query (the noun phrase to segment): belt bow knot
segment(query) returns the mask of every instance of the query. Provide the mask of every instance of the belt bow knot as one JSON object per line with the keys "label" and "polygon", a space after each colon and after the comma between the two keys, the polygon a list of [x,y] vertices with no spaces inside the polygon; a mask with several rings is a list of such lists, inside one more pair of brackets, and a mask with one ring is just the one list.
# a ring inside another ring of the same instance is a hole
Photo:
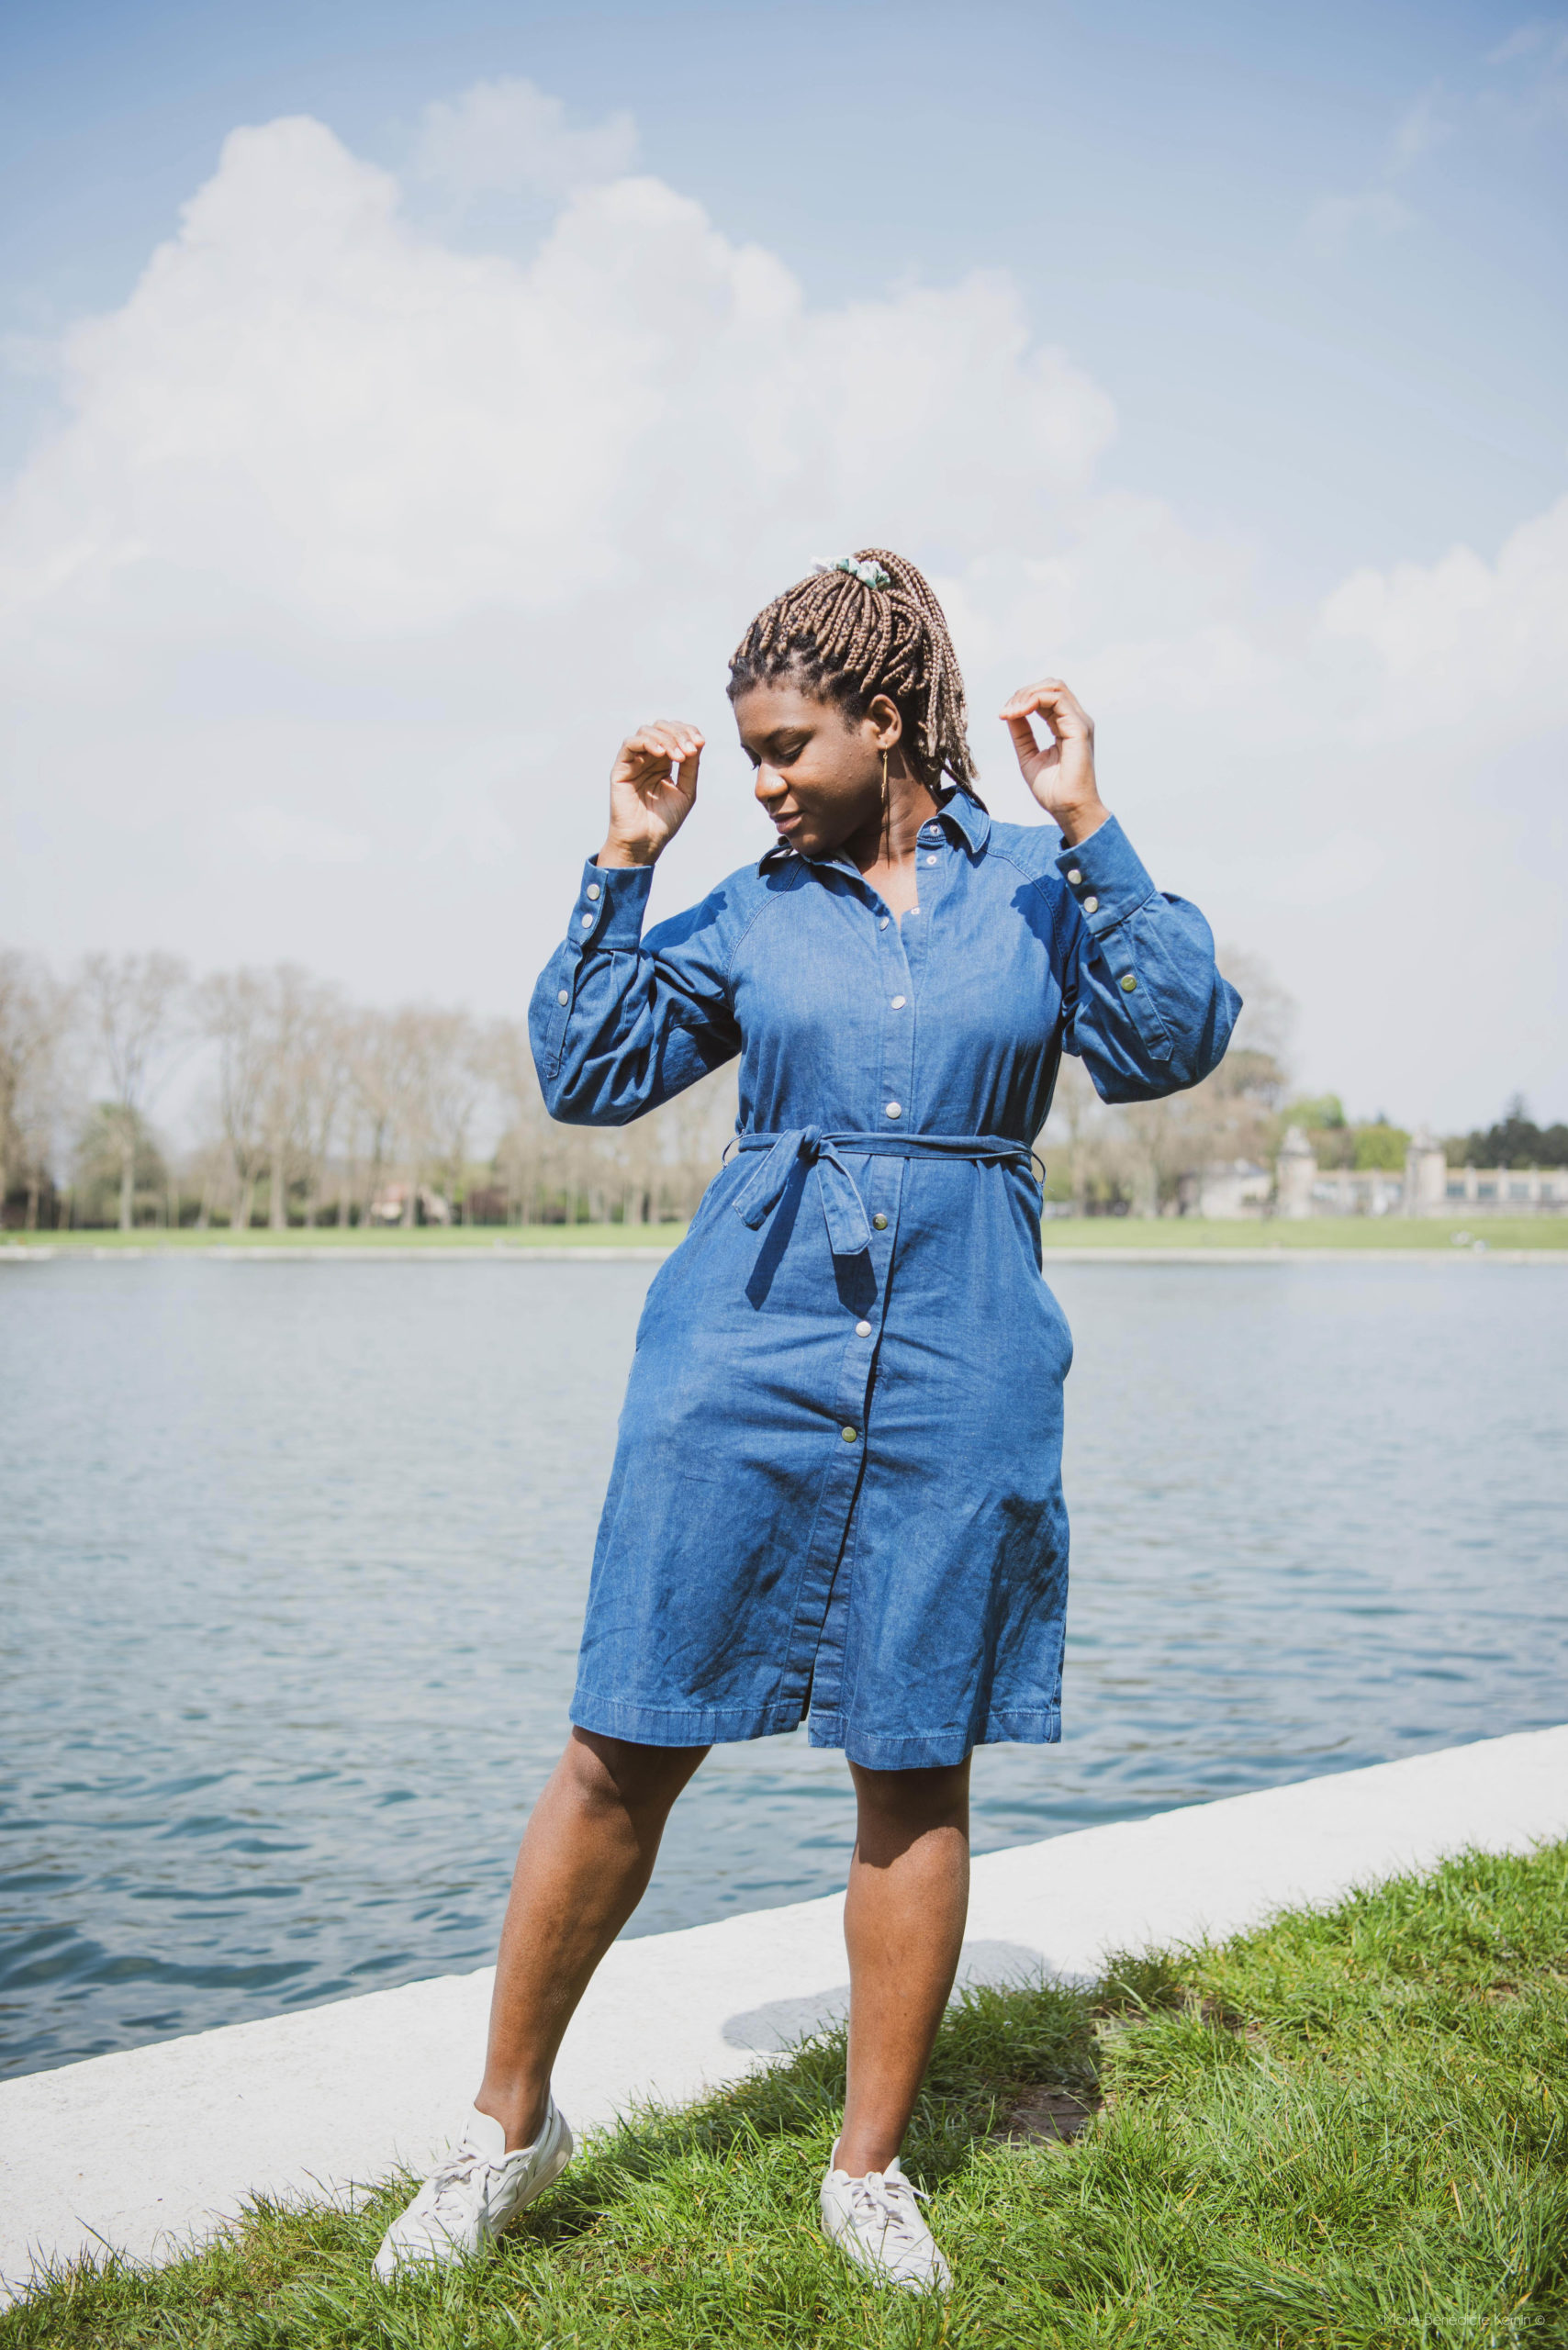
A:
{"label": "belt bow knot", "polygon": [[[834,1256],[853,1256],[870,1248],[871,1232],[865,1207],[852,1174],[838,1152],[839,1136],[825,1135],[820,1127],[809,1126],[775,1136],[760,1137],[753,1147],[772,1144],[758,1170],[734,1201],[735,1212],[748,1227],[758,1230],[779,1200],[798,1160],[818,1168],[821,1196],[831,1248]],[[742,1136],[740,1147],[745,1149],[752,1138]]]}
{"label": "belt bow knot", "polygon": [[871,1228],[858,1187],[841,1153],[846,1149],[856,1156],[907,1158],[937,1157],[987,1163],[1028,1163],[1034,1157],[1027,1145],[1008,1137],[826,1132],[815,1125],[777,1134],[746,1133],[734,1137],[739,1152],[767,1153],[755,1175],[738,1192],[732,1204],[735,1213],[750,1229],[759,1229],[780,1199],[797,1163],[817,1168],[819,1191],[832,1253],[836,1257],[857,1255],[871,1248]]}

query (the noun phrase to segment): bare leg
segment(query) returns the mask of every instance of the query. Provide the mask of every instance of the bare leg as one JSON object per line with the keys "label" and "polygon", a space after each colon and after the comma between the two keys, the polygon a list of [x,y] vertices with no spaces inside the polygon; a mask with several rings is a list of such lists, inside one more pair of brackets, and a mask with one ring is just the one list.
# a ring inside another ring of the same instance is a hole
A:
{"label": "bare leg", "polygon": [[599,1963],[635,1908],[649,1881],[669,1809],[703,1759],[706,1748],[652,1748],[575,1729],[531,1817],[516,1863],[498,1960],[485,2076],[475,2105],[506,2129],[508,2152],[532,2143],[544,2120],[552,2067],[565,2031]]}
{"label": "bare leg", "polygon": [[846,2104],[838,2165],[856,2177],[884,2167],[900,2150],[956,1972],[967,1913],[969,1888],[969,1762],[950,1768],[879,1772],[850,1764],[858,1800],[858,1829],[846,1907],[846,1932],[852,1982]]}

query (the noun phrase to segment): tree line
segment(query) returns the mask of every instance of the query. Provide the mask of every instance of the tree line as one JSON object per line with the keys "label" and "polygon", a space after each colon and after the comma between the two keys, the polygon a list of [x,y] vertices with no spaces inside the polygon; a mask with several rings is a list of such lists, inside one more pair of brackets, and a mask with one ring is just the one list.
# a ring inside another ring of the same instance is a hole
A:
{"label": "tree line", "polygon": [[1515,1169],[1568,1167],[1568,1124],[1561,1121],[1543,1127],[1530,1118],[1526,1102],[1521,1095],[1514,1095],[1506,1106],[1502,1117],[1488,1129],[1476,1131],[1458,1140],[1458,1153],[1450,1147],[1450,1163]]}
{"label": "tree line", "polygon": [[[426,1222],[543,1223],[683,1221],[691,1214],[734,1125],[734,1075],[725,1070],[631,1127],[606,1131],[563,1127],[546,1115],[523,1023],[436,1006],[367,1007],[294,965],[215,973],[197,980],[176,957],[157,953],[89,956],[65,979],[37,957],[0,948],[0,1190],[8,1221],[29,1229],[60,1225],[313,1226]],[[177,1148],[158,1124],[158,1112],[177,1090],[188,1139]]]}
{"label": "tree line", "polygon": [[[194,976],[177,957],[158,953],[89,956],[63,977],[39,957],[0,948],[0,1195],[7,1223],[24,1225],[362,1226],[377,1223],[654,1224],[689,1217],[735,1124],[735,1071],[725,1069],[627,1128],[591,1130],[556,1125],[543,1110],[524,1022],[426,1004],[371,1008],[293,964]],[[1294,1005],[1256,958],[1230,952],[1221,959],[1247,1004],[1226,1059],[1204,1084],[1164,1102],[1108,1109],[1076,1060],[1066,1058],[1045,1136],[1047,1203],[1082,1214],[1170,1212],[1189,1201],[1189,1179],[1215,1163],[1271,1164],[1287,1123],[1308,1125],[1323,1163],[1402,1165],[1406,1135],[1383,1118],[1352,1127],[1334,1096],[1293,1100],[1288,1081]],[[1478,1164],[1568,1164],[1568,1129],[1533,1127],[1517,1101],[1492,1132],[1450,1143]],[[182,1142],[159,1119],[177,1094]]]}

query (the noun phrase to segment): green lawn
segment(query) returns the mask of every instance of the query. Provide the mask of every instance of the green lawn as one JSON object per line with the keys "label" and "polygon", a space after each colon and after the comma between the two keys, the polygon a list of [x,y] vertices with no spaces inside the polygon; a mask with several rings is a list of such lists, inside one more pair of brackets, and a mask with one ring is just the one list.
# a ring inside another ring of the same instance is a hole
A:
{"label": "green lawn", "polygon": [[1111,1217],[1047,1219],[1042,1227],[1045,1250],[1058,1247],[1129,1248],[1337,1249],[1357,1248],[1462,1251],[1454,1246],[1454,1235],[1468,1235],[1470,1242],[1484,1240],[1488,1250],[1540,1249],[1568,1252],[1568,1215],[1538,1217],[1472,1219],[1346,1216],[1290,1221],[1211,1221],[1192,1217],[1145,1219]]}
{"label": "green lawn", "polygon": [[[969,1997],[946,2023],[906,2155],[956,2273],[948,2307],[876,2294],[817,2235],[813,2205],[842,2092],[843,2042],[831,2035],[695,2111],[647,2118],[596,2140],[488,2264],[424,2285],[377,2288],[367,2265],[404,2186],[389,2182],[348,2211],[260,2208],[229,2242],[164,2272],[64,2275],[0,2321],[5,2350],[179,2344],[194,2350],[482,2350],[527,2343],[555,2350],[831,2350],[945,2344],[956,2350],[1545,2350],[1568,2344],[1568,1842],[1521,1859],[1473,1855],[1210,1950],[1114,1964],[1092,1993],[1049,1986]],[[1091,2113],[1075,2142],[1007,2133],[1051,2091],[1057,2114]]]}
{"label": "green lawn", "polygon": [[[1484,1242],[1488,1250],[1568,1251],[1568,1216],[1488,1219],[1319,1218],[1296,1223],[1118,1218],[1048,1219],[1042,1227],[1045,1250],[1061,1248],[1390,1248],[1453,1251],[1456,1233]],[[280,1245],[295,1248],[407,1248],[489,1251],[536,1247],[670,1248],[683,1236],[684,1225],[578,1225],[544,1226],[348,1230],[292,1228],[286,1233],[142,1229],[128,1235],[108,1231],[0,1235],[6,1243],[71,1250],[250,1248],[262,1252]]]}
{"label": "green lawn", "polygon": [[380,1228],[292,1227],[283,1233],[254,1227],[245,1233],[217,1226],[202,1233],[187,1227],[174,1231],[150,1226],[129,1233],[102,1230],[29,1234],[14,1230],[0,1236],[7,1243],[73,1250],[246,1248],[263,1252],[281,1246],[292,1248],[431,1248],[482,1251],[546,1246],[670,1248],[683,1236],[685,1225],[624,1225],[617,1224],[568,1225]]}

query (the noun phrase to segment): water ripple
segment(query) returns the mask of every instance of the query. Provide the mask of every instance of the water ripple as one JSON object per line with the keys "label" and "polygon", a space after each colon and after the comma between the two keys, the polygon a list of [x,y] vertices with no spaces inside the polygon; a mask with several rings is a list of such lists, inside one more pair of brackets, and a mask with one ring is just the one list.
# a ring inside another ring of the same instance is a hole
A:
{"label": "water ripple", "polygon": [[[488,1961],[521,1823],[560,1745],[593,1534],[645,1270],[636,1266],[145,1262],[32,1266],[5,1279],[0,1816],[0,2070],[17,2071]],[[980,1850],[1561,1718],[1568,1679],[1564,1432],[1568,1278],[1555,1269],[1301,1264],[1277,1268],[1066,1267],[1056,1282],[1076,1332],[1067,1472],[1075,1541],[1064,1745],[986,1751],[974,1774]],[[677,1811],[638,1931],[807,1897],[843,1881],[852,1825],[842,1762],[790,1737],[717,1751]]]}

